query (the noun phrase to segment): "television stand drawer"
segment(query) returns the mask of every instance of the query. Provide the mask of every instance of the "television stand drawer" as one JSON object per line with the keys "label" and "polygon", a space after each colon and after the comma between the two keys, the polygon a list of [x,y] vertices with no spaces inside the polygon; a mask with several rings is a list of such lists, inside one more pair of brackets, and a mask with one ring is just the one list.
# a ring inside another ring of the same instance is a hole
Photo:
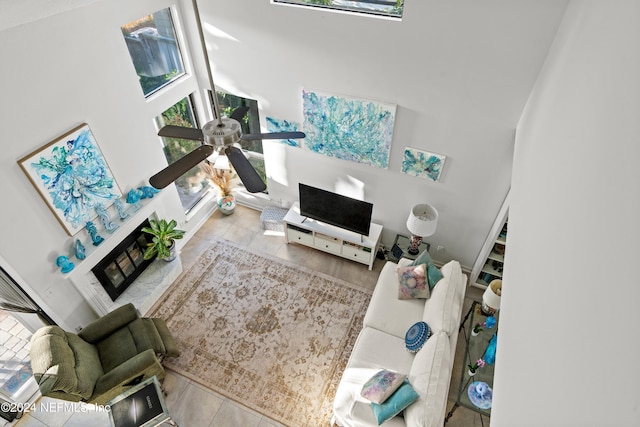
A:
{"label": "television stand drawer", "polygon": [[306,232],[300,231],[291,227],[287,227],[287,237],[289,241],[294,242],[300,243],[305,245],[312,246],[314,245],[314,238],[312,232]]}
{"label": "television stand drawer", "polygon": [[334,238],[327,236],[316,234],[315,236],[314,245],[315,247],[324,251],[329,252],[336,254],[341,254],[341,246],[342,242],[340,239]]}
{"label": "television stand drawer", "polygon": [[371,259],[372,253],[370,248],[366,248],[352,245],[348,244],[344,244],[342,248],[342,255],[346,258],[361,262],[365,262],[368,263]]}

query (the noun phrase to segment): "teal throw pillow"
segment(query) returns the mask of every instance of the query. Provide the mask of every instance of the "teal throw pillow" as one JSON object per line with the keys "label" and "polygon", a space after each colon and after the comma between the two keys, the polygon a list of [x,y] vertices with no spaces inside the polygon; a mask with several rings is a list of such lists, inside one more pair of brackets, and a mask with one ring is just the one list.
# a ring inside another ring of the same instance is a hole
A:
{"label": "teal throw pillow", "polygon": [[388,398],[381,404],[371,403],[378,425],[380,425],[386,421],[396,416],[411,404],[417,400],[419,396],[410,384],[408,380],[405,379],[402,385]]}
{"label": "teal throw pillow", "polygon": [[425,250],[409,265],[416,266],[422,264],[427,264],[427,276],[429,289],[432,290],[438,282],[440,280],[444,277],[438,268],[436,267],[427,250]]}

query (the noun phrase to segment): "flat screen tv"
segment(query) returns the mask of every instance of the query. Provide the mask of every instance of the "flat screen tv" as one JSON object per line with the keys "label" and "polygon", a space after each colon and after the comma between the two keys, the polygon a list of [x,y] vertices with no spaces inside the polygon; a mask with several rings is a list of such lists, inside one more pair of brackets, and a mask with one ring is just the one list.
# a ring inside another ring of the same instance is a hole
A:
{"label": "flat screen tv", "polygon": [[310,218],[348,230],[365,236],[369,234],[372,214],[373,204],[300,183],[299,188],[300,212],[301,216]]}

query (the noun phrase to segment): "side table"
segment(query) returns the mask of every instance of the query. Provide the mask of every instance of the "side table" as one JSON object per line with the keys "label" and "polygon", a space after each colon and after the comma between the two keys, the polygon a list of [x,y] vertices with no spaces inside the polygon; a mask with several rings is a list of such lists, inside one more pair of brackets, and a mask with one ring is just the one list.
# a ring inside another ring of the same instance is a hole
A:
{"label": "side table", "polygon": [[[391,250],[387,253],[387,260],[392,261],[397,263],[400,258],[405,258],[415,260],[419,254],[415,255],[409,254],[408,249],[410,245],[410,238],[401,234],[397,234],[393,245]],[[420,253],[426,250],[428,251],[430,247],[429,243],[422,241],[418,247]],[[402,254],[398,253],[399,256],[393,253],[393,249],[395,245],[402,250]]]}
{"label": "side table", "polygon": [[172,420],[167,410],[162,391],[156,376],[152,376],[136,385],[112,399],[107,405],[109,408],[109,415],[112,427],[153,427],[158,426],[166,422],[175,427],[179,426]]}
{"label": "side table", "polygon": [[475,375],[471,376],[468,371],[468,365],[473,364],[479,359],[484,357],[488,345],[493,337],[497,334],[498,326],[498,312],[494,316],[496,319],[496,325],[489,329],[483,326],[478,335],[473,336],[472,331],[475,325],[484,323],[488,316],[484,315],[481,310],[482,303],[474,301],[460,324],[459,331],[464,333],[465,341],[465,353],[462,368],[460,383],[456,401],[448,413],[445,419],[445,424],[451,417],[457,408],[461,406],[479,413],[482,424],[484,427],[483,416],[490,418],[491,412],[491,403],[489,399],[485,400],[478,406],[479,402],[472,402],[469,393],[469,388],[472,384],[483,383],[492,388],[493,386],[494,371],[495,363],[491,364],[486,363],[483,367],[477,369]]}

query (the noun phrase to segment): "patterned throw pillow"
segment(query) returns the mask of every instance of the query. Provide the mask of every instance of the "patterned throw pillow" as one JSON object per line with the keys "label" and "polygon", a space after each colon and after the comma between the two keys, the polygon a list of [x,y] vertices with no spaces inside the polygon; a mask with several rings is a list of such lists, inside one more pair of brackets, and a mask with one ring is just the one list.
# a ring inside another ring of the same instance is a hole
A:
{"label": "patterned throw pillow", "polygon": [[399,284],[398,291],[398,299],[413,299],[420,298],[425,299],[430,296],[430,289],[427,280],[427,264],[421,264],[416,266],[409,266],[397,268]]}
{"label": "patterned throw pillow", "polygon": [[405,380],[399,388],[382,404],[371,403],[378,425],[380,425],[386,421],[396,416],[419,398],[419,396],[410,384],[408,380]]}
{"label": "patterned throw pillow", "polygon": [[365,383],[361,391],[361,396],[369,400],[374,403],[380,404],[384,402],[402,384],[406,377],[406,375],[387,370],[382,370],[378,372]]}
{"label": "patterned throw pillow", "polygon": [[438,282],[444,277],[440,270],[436,267],[427,250],[425,250],[410,264],[416,266],[422,264],[427,264],[427,269],[428,285],[430,290],[432,290]]}

